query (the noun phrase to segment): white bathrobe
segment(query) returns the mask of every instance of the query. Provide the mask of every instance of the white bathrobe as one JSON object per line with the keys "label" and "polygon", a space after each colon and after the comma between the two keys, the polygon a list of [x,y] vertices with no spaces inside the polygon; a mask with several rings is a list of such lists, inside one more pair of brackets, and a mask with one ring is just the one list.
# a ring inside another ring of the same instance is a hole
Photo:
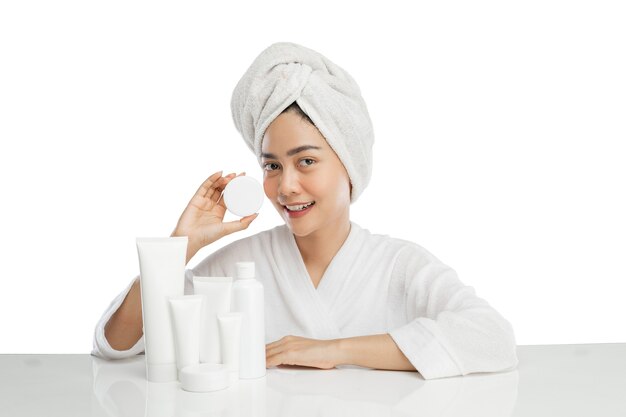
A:
{"label": "white bathrobe", "polygon": [[[412,242],[371,233],[351,221],[351,229],[346,240],[327,268],[317,288],[314,287],[292,234],[285,224],[234,242],[209,255],[194,268],[185,271],[185,294],[193,294],[193,276],[234,276],[235,263],[239,261],[255,261],[258,279],[263,283],[265,295],[266,343],[272,342],[290,334],[317,339],[332,339],[389,333],[400,349],[425,379],[462,375],[477,372],[492,372],[513,369],[518,364],[513,326],[484,300],[476,296],[474,289],[460,282],[455,272],[423,248]],[[133,282],[112,302],[96,327],[92,354],[106,358],[124,358],[144,351],[143,337],[128,351],[115,351],[104,338],[104,326],[123,301]]]}

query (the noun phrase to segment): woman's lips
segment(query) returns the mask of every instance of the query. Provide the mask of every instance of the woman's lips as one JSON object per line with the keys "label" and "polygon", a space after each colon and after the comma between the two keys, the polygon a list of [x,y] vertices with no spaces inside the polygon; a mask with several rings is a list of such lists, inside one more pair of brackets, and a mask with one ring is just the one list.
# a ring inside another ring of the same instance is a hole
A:
{"label": "woman's lips", "polygon": [[[315,206],[315,202],[313,202],[310,206],[300,211],[291,211],[285,206],[283,206],[283,209],[286,214],[291,218],[296,218],[301,217],[305,215]],[[295,205],[301,205],[299,204],[292,204]]]}

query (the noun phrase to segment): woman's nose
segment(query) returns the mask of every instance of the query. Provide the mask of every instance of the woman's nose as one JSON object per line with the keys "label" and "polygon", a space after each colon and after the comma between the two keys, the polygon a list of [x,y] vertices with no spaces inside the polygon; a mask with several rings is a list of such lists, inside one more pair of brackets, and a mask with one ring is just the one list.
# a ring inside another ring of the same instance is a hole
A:
{"label": "woman's nose", "polygon": [[288,196],[300,193],[300,185],[298,175],[298,173],[293,171],[294,170],[286,169],[281,173],[278,189],[279,194],[284,196]]}

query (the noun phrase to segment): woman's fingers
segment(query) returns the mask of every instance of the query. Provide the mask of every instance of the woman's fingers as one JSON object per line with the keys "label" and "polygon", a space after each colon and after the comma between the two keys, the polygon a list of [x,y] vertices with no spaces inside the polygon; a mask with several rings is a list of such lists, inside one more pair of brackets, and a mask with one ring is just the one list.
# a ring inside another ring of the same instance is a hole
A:
{"label": "woman's fingers", "polygon": [[[213,200],[215,203],[220,205],[225,209],[227,209],[223,198],[223,194],[221,191],[220,194],[216,196]],[[235,175],[235,173],[233,173],[229,174],[226,178],[227,178],[226,183],[223,185],[222,190],[223,191],[228,183],[233,179],[236,177],[240,176],[245,175],[245,172],[240,173],[242,174]]]}
{"label": "woman's fingers", "polygon": [[224,231],[226,235],[239,231],[247,229],[250,224],[258,215],[258,213],[248,216],[246,216],[237,221],[225,222],[223,224]]}
{"label": "woman's fingers", "polygon": [[286,336],[285,336],[278,340],[270,343],[266,345],[266,352],[269,348],[270,350],[272,349],[285,344],[285,343],[295,339],[295,337],[290,335]]}
{"label": "woman's fingers", "polygon": [[279,346],[269,351],[266,350],[266,368],[270,368],[276,366],[284,364],[290,365],[293,360],[289,360],[286,355],[290,352],[286,350],[284,346]]}
{"label": "woman's fingers", "polygon": [[266,364],[267,368],[283,364],[286,365],[296,365],[326,369],[335,368],[337,352],[336,343],[329,340],[320,340],[305,338],[297,336],[286,336],[276,342],[266,345]]}
{"label": "woman's fingers", "polygon": [[216,182],[211,191],[212,192],[206,196],[211,199],[214,203],[218,203],[220,201],[223,192],[227,184],[235,177],[235,173],[231,173],[222,178]]}
{"label": "woman's fingers", "polygon": [[211,190],[214,185],[221,177],[222,171],[218,171],[207,178],[200,186],[194,195],[194,197],[198,196],[201,197],[205,197]]}
{"label": "woman's fingers", "polygon": [[282,350],[284,346],[284,338],[266,345],[266,358],[276,354]]}
{"label": "woman's fingers", "polygon": [[223,191],[229,181],[234,178],[236,174],[232,173],[222,177],[223,171],[219,171],[208,177],[200,186],[192,198],[194,204],[202,209],[207,210],[211,208],[214,204],[219,202]]}
{"label": "woman's fingers", "polygon": [[293,354],[292,349],[297,342],[304,340],[304,339],[289,335],[266,345],[266,367],[271,367],[283,364],[295,364],[293,360]]}

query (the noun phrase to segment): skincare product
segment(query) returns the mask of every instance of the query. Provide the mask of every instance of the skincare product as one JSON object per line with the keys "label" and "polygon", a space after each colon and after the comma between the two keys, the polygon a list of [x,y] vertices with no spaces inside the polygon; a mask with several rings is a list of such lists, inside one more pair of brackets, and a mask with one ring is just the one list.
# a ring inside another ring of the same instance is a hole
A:
{"label": "skincare product", "polygon": [[232,214],[243,217],[257,213],[261,207],[264,199],[264,193],[263,188],[259,182],[253,178],[246,176],[239,176],[232,179],[225,187],[223,196],[225,205]]}
{"label": "skincare product", "polygon": [[236,278],[232,288],[232,300],[231,311],[242,313],[239,377],[243,379],[249,379],[263,377],[266,372],[264,315],[264,293],[262,284],[255,277],[255,262],[237,262],[236,267]]}
{"label": "skincare product", "polygon": [[207,277],[195,276],[193,279],[194,293],[205,297],[201,322],[200,343],[200,363],[221,363],[222,361],[220,350],[219,329],[216,315],[230,312],[231,297],[232,277]]}
{"label": "skincare product", "polygon": [[222,359],[222,363],[228,367],[229,372],[239,372],[239,363],[241,332],[242,312],[232,312],[230,313],[222,314],[218,315],[218,319],[220,339]]}
{"label": "skincare product", "polygon": [[200,347],[199,341],[201,317],[204,297],[200,295],[183,295],[185,296],[170,297],[169,300],[173,324],[177,368],[179,372],[186,366],[197,365],[200,363],[199,357]]}
{"label": "skincare product", "polygon": [[219,364],[201,364],[183,368],[180,373],[180,378],[181,388],[186,391],[195,392],[209,392],[224,389],[229,386],[229,374],[225,365]]}
{"label": "skincare product", "polygon": [[174,340],[168,302],[168,297],[184,295],[184,274],[188,237],[184,237],[148,238],[137,238],[136,242],[138,251],[140,270],[140,280],[147,379],[152,382],[168,382],[177,380],[177,373]]}

